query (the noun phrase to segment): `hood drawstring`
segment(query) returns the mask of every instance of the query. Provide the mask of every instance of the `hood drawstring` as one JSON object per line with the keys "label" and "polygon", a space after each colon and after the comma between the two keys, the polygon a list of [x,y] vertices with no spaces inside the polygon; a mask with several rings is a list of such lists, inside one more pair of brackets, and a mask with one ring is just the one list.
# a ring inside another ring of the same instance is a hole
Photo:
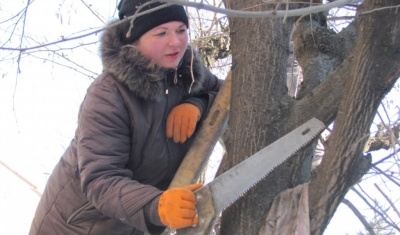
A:
{"label": "hood drawstring", "polygon": [[[191,77],[192,81],[189,88],[188,92],[190,95],[192,87],[194,85],[195,81],[193,71],[193,66],[191,66]],[[178,77],[178,73],[177,72],[178,68],[175,68],[174,81],[174,85],[178,84],[177,83]],[[180,78],[182,76],[180,75],[179,75]]]}
{"label": "hood drawstring", "polygon": [[192,81],[190,86],[189,89],[188,93],[190,94],[191,92],[192,86],[193,86],[195,82],[193,69],[194,59],[194,52],[192,47],[190,47],[191,51],[191,58],[190,69]]}
{"label": "hood drawstring", "polygon": [[[195,82],[194,74],[193,70],[194,56],[194,52],[192,47],[191,49],[191,61],[190,66],[191,80],[192,80],[190,85],[189,88],[188,92],[190,95],[193,86]],[[174,85],[176,85],[178,80],[178,72],[178,68],[182,62],[182,60],[181,59],[179,66],[175,68],[173,81]],[[166,95],[168,95],[168,89],[166,89]],[[180,78],[182,76],[180,75],[179,75]]]}
{"label": "hood drawstring", "polygon": [[190,94],[191,92],[192,86],[193,86],[195,82],[194,77],[192,72],[191,78],[192,76],[192,81],[190,86],[189,89],[188,93]]}
{"label": "hood drawstring", "polygon": [[173,81],[175,86],[177,83],[177,72],[178,68],[175,68],[174,80]]}

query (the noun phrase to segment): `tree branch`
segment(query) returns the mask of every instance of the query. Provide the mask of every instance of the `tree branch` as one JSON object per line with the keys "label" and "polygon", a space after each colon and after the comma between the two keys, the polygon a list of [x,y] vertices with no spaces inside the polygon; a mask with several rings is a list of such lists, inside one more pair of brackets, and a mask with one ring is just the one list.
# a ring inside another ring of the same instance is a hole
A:
{"label": "tree branch", "polygon": [[103,23],[105,23],[105,21],[99,17],[99,15],[95,12],[93,10],[84,0],[81,0],[81,1],[90,12],[98,19]]}
{"label": "tree branch", "polygon": [[383,171],[377,167],[375,166],[370,167],[372,168],[379,173],[379,174],[384,176],[389,180],[400,188],[400,184],[393,179],[393,177],[391,177]]}
{"label": "tree branch", "polygon": [[[25,33],[25,28],[27,15],[28,7],[30,4],[30,0],[28,0],[27,5],[27,6],[24,11],[23,16],[23,20],[24,18],[23,22],[22,33],[20,39],[20,48],[22,45],[23,40]],[[18,56],[17,63],[18,64],[17,68],[17,72],[20,73],[21,71],[20,65],[20,61],[22,56],[22,52],[20,52]]]}
{"label": "tree branch", "polygon": [[[182,0],[164,0],[167,4],[145,11],[136,14],[132,16],[108,26],[108,27],[112,27],[118,24],[120,24],[128,20],[132,20],[135,18],[166,7],[177,4],[215,12],[218,13],[225,14],[230,17],[253,18],[265,18],[270,17],[279,18],[283,18],[295,16],[309,15],[310,14],[319,12],[326,11],[335,7],[340,7],[344,6],[349,3],[355,0],[338,0],[330,3],[304,8],[289,10],[282,10],[260,11],[257,12],[251,11],[234,10],[222,8],[195,2],[190,2]],[[19,48],[0,47],[1,50],[5,50],[18,51],[21,53],[31,50],[52,45],[66,42],[89,36],[95,34],[102,32],[106,28],[102,28],[92,32],[74,37],[68,38],[63,38],[60,40],[44,44],[31,47],[22,48],[22,44]]]}
{"label": "tree branch", "polygon": [[[361,155],[371,124],[382,99],[394,85],[400,75],[400,53],[390,53],[399,50],[400,36],[399,14],[394,10],[387,10],[360,16],[360,32],[350,56],[353,60],[352,66],[348,69],[347,77],[335,120],[335,126],[328,143],[323,160],[310,184],[310,194],[311,234],[322,234],[327,224],[346,193],[351,186],[352,170],[357,166],[357,157]],[[385,0],[375,0],[371,1],[365,1],[358,11],[362,12],[384,6],[394,6],[393,1]],[[374,66],[374,70],[368,69]]]}
{"label": "tree branch", "polygon": [[344,198],[342,201],[345,205],[349,207],[350,211],[351,209],[352,211],[364,226],[367,231],[368,231],[370,235],[376,235],[376,234],[372,227],[364,217],[354,205],[348,200]]}
{"label": "tree branch", "polygon": [[21,48],[14,48],[4,47],[0,47],[1,50],[18,51],[21,53],[31,50],[32,50],[45,47],[70,41],[83,38],[102,32],[105,28],[101,28],[101,29],[96,30],[86,34],[80,35],[74,37],[68,38],[63,38],[60,40],[48,43],[35,46],[31,47]]}
{"label": "tree branch", "polygon": [[333,8],[338,7],[342,7],[354,1],[352,0],[339,0],[325,4],[304,8],[289,10],[279,10],[257,11],[249,11],[226,9],[221,8],[210,6],[212,5],[207,5],[202,2],[199,3],[195,2],[190,2],[183,0],[165,0],[161,1],[167,3],[183,5],[200,9],[202,9],[219,13],[224,14],[231,17],[250,18],[261,18],[270,17],[281,18],[297,16],[307,15],[320,12],[327,11]]}
{"label": "tree branch", "polygon": [[[371,210],[378,214],[385,222],[397,230],[399,230],[399,227],[394,223],[390,221],[388,221],[387,217],[388,217],[386,213],[378,206],[378,208],[381,210],[377,210],[375,206],[370,203],[360,192],[353,187],[351,187],[351,190],[357,194],[368,206]],[[372,200],[371,198],[370,200]]]}
{"label": "tree branch", "polygon": [[393,157],[398,153],[400,152],[400,149],[395,149],[393,153],[378,161],[373,163],[373,165],[372,163],[373,167],[378,166],[376,165],[380,164],[388,159]]}
{"label": "tree branch", "polygon": [[383,191],[375,182],[374,185],[378,190],[381,193],[391,206],[398,216],[400,219],[400,213],[395,205],[390,199]]}

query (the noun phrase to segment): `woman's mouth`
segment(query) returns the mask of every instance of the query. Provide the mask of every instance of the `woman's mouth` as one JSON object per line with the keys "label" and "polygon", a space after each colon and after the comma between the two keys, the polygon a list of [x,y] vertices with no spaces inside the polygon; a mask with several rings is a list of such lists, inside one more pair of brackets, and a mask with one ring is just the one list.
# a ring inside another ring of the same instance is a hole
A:
{"label": "woman's mouth", "polygon": [[177,58],[177,57],[179,54],[179,52],[176,52],[168,54],[166,56],[173,59]]}

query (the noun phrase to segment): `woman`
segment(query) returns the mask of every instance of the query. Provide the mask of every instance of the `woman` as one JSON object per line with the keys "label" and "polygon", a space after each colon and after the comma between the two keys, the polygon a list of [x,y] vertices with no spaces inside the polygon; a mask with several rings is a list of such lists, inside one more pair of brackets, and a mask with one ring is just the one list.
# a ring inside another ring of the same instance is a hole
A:
{"label": "woman", "polygon": [[[30,234],[68,234],[140,234],[147,233],[158,234],[167,226],[177,229],[197,224],[194,191],[202,185],[196,184],[182,188],[168,189],[169,184],[188,149],[193,139],[192,135],[198,127],[212,102],[221,82],[204,67],[188,45],[188,18],[182,6],[173,5],[136,18],[132,25],[129,21],[106,29],[101,37],[101,54],[104,71],[90,86],[80,109],[75,137],[55,168],[48,181],[31,226]],[[137,10],[143,11],[164,5],[161,3],[153,3],[149,5],[147,0],[122,0],[118,6],[120,19],[134,15]]]}

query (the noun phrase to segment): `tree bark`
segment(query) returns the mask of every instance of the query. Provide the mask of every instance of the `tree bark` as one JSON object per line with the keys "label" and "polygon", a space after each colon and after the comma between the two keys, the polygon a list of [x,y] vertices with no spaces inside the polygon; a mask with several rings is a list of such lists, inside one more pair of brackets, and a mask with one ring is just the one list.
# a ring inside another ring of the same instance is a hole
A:
{"label": "tree bark", "polygon": [[[230,168],[269,144],[288,131],[285,127],[284,119],[290,104],[285,85],[286,69],[286,63],[289,51],[290,34],[292,27],[291,20],[284,24],[281,19],[243,19],[235,18],[230,20],[233,64],[232,71],[232,89],[230,117],[225,142],[228,154],[228,168]],[[242,198],[223,213],[221,224],[221,234],[257,234],[263,224],[268,209],[275,196],[281,191],[292,186],[292,174],[286,174],[277,178],[278,173],[291,171],[291,164],[284,164],[273,173],[276,177],[265,179],[252,189]],[[260,6],[256,0],[249,1],[231,1],[227,4],[229,8],[240,9],[265,10],[265,7]]]}
{"label": "tree bark", "polygon": [[400,15],[395,8],[382,10],[385,7],[398,5],[400,1],[384,0],[377,0],[373,1],[365,1],[358,13],[365,13],[360,15],[360,31],[355,47],[351,53],[352,65],[348,71],[343,95],[335,122],[335,126],[332,132],[320,167],[316,169],[316,174],[310,185],[310,196],[311,234],[322,234],[337,208],[354,181],[352,174],[357,170],[358,157],[362,154],[365,143],[369,136],[369,130],[378,107],[384,96],[393,86],[400,74]]}
{"label": "tree bark", "polygon": [[[291,99],[288,95],[285,83],[289,45],[294,19],[287,19],[285,23],[280,19],[250,19],[234,18],[230,19],[233,64],[232,71],[232,89],[230,118],[225,140],[228,156],[226,168],[230,168],[269,144],[312,117],[316,117],[326,124],[336,121],[321,166],[311,176],[311,163],[314,143],[304,149],[275,170],[223,213],[221,224],[221,234],[259,234],[274,198],[282,191],[310,181],[309,196],[311,234],[322,234],[336,209],[351,185],[362,176],[364,167],[363,149],[373,117],[382,98],[393,86],[400,74],[400,55],[399,14],[394,7],[368,12],[386,6],[396,6],[400,4],[399,0],[373,0],[365,2],[358,20],[347,31],[337,35],[324,29],[315,28],[321,32],[315,34],[317,45],[302,45],[306,42],[297,38],[297,56],[301,57],[299,63],[307,66],[304,76],[306,87],[298,100]],[[270,7],[255,0],[238,1],[225,0],[226,8],[239,9],[265,10]],[[305,32],[297,32],[296,38],[308,34]],[[341,45],[347,45],[345,50],[339,50]],[[329,45],[329,40],[336,42]],[[318,62],[318,56],[323,60]]]}

